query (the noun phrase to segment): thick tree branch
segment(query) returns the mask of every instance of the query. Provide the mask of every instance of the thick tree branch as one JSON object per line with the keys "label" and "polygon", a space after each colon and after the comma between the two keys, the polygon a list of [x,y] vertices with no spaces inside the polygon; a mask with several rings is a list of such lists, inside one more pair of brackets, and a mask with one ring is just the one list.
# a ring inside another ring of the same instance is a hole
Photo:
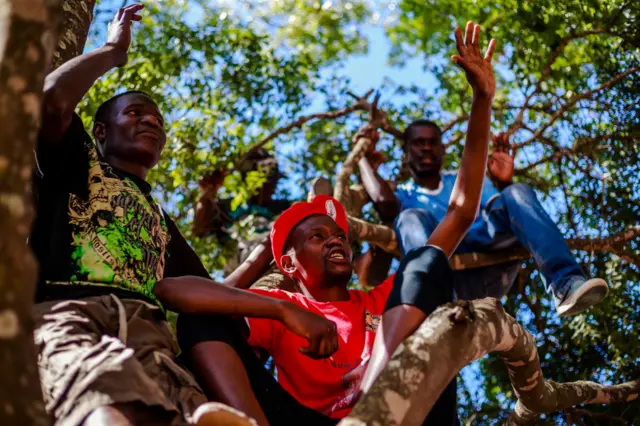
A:
{"label": "thick tree branch", "polygon": [[2,382],[0,389],[0,425],[45,425],[52,424],[43,402],[37,364],[37,352],[33,336],[34,321],[32,316],[38,265],[27,243],[34,215],[31,179],[34,166],[34,151],[41,121],[41,106],[45,73],[51,57],[51,48],[56,40],[56,32],[59,14],[59,3],[52,0],[0,0],[0,212],[0,375]]}
{"label": "thick tree branch", "polygon": [[63,0],[62,7],[63,14],[62,19],[64,28],[61,28],[59,41],[52,59],[52,70],[58,67],[67,61],[81,54],[84,48],[87,38],[90,26],[93,19],[93,12],[96,0]]}
{"label": "thick tree branch", "polygon": [[365,138],[359,138],[353,148],[340,168],[338,172],[335,184],[333,196],[343,205],[348,214],[356,216],[360,215],[360,211],[353,209],[349,190],[350,182],[350,178],[353,173],[358,162],[362,159],[373,143],[372,140]]}
{"label": "thick tree branch", "polygon": [[544,380],[533,336],[505,312],[498,300],[487,298],[471,302],[462,301],[440,307],[396,350],[388,364],[367,393],[363,395],[347,418],[340,422],[340,426],[385,425],[420,425],[445,387],[463,367],[489,353],[495,353],[504,361],[515,392],[518,398],[517,411],[509,419],[509,425],[531,424],[539,414],[553,412],[581,404],[606,404],[618,402],[624,403],[636,400],[640,392],[640,380],[614,386],[604,386],[591,382],[557,383]]}

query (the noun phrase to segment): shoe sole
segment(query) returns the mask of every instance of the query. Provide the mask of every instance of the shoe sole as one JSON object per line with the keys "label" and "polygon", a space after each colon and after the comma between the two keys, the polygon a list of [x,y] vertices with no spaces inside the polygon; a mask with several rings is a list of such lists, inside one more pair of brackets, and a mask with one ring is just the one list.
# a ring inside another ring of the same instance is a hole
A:
{"label": "shoe sole", "polygon": [[608,293],[608,286],[606,284],[596,284],[587,289],[586,288],[582,294],[576,294],[576,300],[573,304],[562,306],[557,310],[560,317],[566,317],[576,315],[601,302],[605,298]]}

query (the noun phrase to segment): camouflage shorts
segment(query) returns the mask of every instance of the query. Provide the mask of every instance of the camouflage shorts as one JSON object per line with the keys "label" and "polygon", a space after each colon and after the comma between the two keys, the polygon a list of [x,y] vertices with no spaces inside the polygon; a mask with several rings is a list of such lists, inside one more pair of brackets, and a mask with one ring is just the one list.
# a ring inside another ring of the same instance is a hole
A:
{"label": "camouflage shorts", "polygon": [[54,416],[56,426],[77,426],[95,409],[116,404],[129,403],[142,404],[156,411],[172,425],[184,424],[199,405],[206,403],[206,397],[192,376],[175,362],[178,346],[160,308],[140,300],[120,299],[113,295],[72,300],[48,302],[35,304],[35,340],[38,351],[38,365],[47,412]]}

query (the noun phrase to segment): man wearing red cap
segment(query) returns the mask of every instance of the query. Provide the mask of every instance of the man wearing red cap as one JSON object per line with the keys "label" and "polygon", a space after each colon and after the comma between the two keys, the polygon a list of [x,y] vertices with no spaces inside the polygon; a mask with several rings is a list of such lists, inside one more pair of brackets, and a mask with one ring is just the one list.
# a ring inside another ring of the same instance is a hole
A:
{"label": "man wearing red cap", "polygon": [[[308,296],[277,290],[240,290],[217,285],[198,277],[169,278],[156,284],[156,291],[167,304],[189,314],[179,316],[178,335],[186,359],[208,396],[243,411],[255,419],[260,426],[285,424],[332,425],[348,414],[359,396],[362,378],[371,383],[386,362],[390,353],[438,306],[453,301],[453,282],[448,260],[477,215],[487,157],[491,106],[495,85],[490,59],[496,42],[491,41],[485,58],[480,55],[479,40],[480,27],[468,22],[464,42],[460,29],[455,29],[459,55],[452,57],[465,71],[474,95],[465,147],[460,170],[447,214],[431,236],[426,246],[416,249],[405,256],[396,274],[371,291],[347,290],[352,274],[352,253],[348,238],[347,218],[342,206],[330,196],[317,196],[311,203],[297,203],[281,215],[271,231],[272,255],[279,268],[307,290]],[[425,421],[429,425],[447,426],[457,424],[455,380],[439,398]],[[250,346],[266,348],[272,356],[278,372],[278,382],[263,368]],[[243,335],[244,325],[224,315],[245,316],[249,335]]]}

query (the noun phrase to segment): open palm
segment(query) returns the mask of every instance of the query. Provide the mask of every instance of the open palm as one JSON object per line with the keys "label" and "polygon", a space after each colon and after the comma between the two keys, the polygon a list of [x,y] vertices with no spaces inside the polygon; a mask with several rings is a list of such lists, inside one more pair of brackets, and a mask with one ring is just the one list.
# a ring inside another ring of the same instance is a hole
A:
{"label": "open palm", "polygon": [[494,180],[504,184],[512,183],[514,170],[514,161],[516,153],[516,145],[511,146],[507,135],[500,133],[497,135],[493,136],[493,151],[488,159],[488,168],[489,176]]}
{"label": "open palm", "polygon": [[458,26],[455,31],[456,44],[459,55],[452,56],[452,60],[458,64],[465,72],[467,79],[473,90],[474,94],[479,95],[492,97],[495,92],[495,80],[491,62],[496,43],[494,39],[491,40],[484,56],[481,53],[479,45],[480,41],[480,26],[468,21],[466,26],[464,38],[463,40],[461,29]]}

